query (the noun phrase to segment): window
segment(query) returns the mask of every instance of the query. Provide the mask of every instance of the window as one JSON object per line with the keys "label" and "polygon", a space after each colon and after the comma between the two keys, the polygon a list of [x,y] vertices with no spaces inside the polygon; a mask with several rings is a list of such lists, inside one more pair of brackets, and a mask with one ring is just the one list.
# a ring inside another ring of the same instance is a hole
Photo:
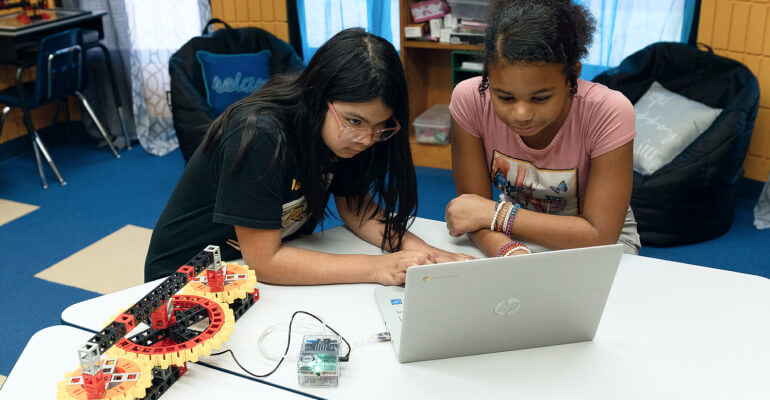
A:
{"label": "window", "polygon": [[318,48],[336,33],[346,28],[355,27],[361,27],[371,33],[382,37],[390,41],[398,50],[400,39],[398,0],[297,0],[297,6],[302,42],[303,57],[306,64]]}

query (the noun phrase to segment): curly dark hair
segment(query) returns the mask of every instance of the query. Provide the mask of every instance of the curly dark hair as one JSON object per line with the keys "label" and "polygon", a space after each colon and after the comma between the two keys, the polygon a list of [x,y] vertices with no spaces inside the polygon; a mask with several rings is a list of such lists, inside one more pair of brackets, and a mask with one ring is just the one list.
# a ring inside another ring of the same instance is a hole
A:
{"label": "curly dark hair", "polygon": [[595,21],[586,8],[569,0],[497,0],[490,9],[483,53],[484,67],[479,92],[484,95],[489,86],[488,77],[488,66],[503,62],[542,62],[563,64],[565,76],[571,87],[570,96],[577,92],[577,65],[580,59],[587,54],[595,26]]}

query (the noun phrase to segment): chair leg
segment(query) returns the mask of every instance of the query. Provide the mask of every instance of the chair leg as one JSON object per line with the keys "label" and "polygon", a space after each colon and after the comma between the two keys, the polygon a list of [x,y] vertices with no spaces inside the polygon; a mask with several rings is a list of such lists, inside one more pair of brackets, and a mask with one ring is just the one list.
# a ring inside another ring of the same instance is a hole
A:
{"label": "chair leg", "polygon": [[122,106],[115,76],[111,59],[108,48],[103,43],[99,42],[98,46],[104,54],[106,66],[115,104],[117,108],[118,115],[121,126],[122,133],[128,150],[132,149],[130,141],[127,133],[126,126],[123,116],[122,110]]}
{"label": "chair leg", "polygon": [[128,136],[125,122],[122,116],[122,107],[117,105],[117,109],[120,122],[121,126],[122,133],[127,147],[125,148],[128,150],[132,150],[131,142]]}
{"label": "chair leg", "polygon": [[57,100],[55,103],[55,108],[51,124],[50,125],[51,130],[55,130],[57,124],[58,116],[61,106],[61,104],[62,100]]}
{"label": "chair leg", "polygon": [[112,151],[116,158],[121,158],[111,141],[104,128],[90,106],[90,105],[85,98],[79,91],[75,91],[76,96],[80,99],[81,103],[94,122],[101,134]]}
{"label": "chair leg", "polygon": [[47,181],[43,169],[41,160],[40,153],[38,146],[34,138],[31,141],[31,143],[33,148],[36,161],[36,165],[41,178],[42,184],[43,189],[47,189],[48,187]]}
{"label": "chair leg", "polygon": [[44,188],[48,187],[42,170],[42,166],[38,152],[39,151],[47,161],[59,181],[61,186],[67,185],[67,181],[64,181],[51,157],[48,152],[40,137],[36,131],[33,132],[33,148],[34,146],[39,171],[43,180]]}
{"label": "chair leg", "polygon": [[28,110],[23,107],[23,120],[26,126],[33,145],[33,148],[35,153],[38,170],[41,177],[42,183],[44,189],[48,187],[48,185],[44,174],[40,157],[41,153],[55,174],[61,186],[65,186],[67,183],[62,177],[57,168],[53,160],[50,156],[46,148],[34,127]]}
{"label": "chair leg", "polygon": [[72,127],[71,129],[72,120],[70,112],[69,103],[69,98],[67,97],[67,98],[63,99],[63,105],[65,109],[66,118],[67,122],[67,132],[68,138],[72,139]]}
{"label": "chair leg", "polygon": [[2,131],[5,119],[6,119],[7,115],[10,111],[12,109],[8,106],[5,106],[0,114],[0,136],[2,135]]}

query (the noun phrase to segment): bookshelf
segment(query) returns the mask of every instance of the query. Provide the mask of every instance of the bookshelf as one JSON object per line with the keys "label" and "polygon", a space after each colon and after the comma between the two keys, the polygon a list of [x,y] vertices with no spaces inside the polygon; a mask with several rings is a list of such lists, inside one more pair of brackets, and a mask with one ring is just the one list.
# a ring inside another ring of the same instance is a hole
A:
{"label": "bookshelf", "polygon": [[463,44],[450,44],[426,41],[409,40],[404,37],[404,27],[412,22],[411,5],[418,1],[412,0],[400,0],[401,56],[405,71],[409,94],[409,101],[410,121],[409,125],[410,143],[413,158],[415,165],[438,168],[451,169],[451,145],[435,145],[416,143],[414,133],[413,120],[423,112],[435,104],[449,104],[453,87],[453,71],[451,55],[453,51],[459,50],[468,51],[480,51],[482,46]]}

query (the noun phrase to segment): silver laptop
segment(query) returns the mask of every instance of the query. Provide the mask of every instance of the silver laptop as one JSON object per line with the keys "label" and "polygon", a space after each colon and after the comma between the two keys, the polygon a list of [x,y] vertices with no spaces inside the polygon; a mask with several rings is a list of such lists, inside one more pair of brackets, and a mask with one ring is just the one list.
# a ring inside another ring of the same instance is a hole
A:
{"label": "silver laptop", "polygon": [[398,361],[402,363],[505,351],[593,340],[623,252],[621,244],[555,251],[541,253],[410,267],[407,271],[405,287],[375,287],[376,301],[392,338]]}

